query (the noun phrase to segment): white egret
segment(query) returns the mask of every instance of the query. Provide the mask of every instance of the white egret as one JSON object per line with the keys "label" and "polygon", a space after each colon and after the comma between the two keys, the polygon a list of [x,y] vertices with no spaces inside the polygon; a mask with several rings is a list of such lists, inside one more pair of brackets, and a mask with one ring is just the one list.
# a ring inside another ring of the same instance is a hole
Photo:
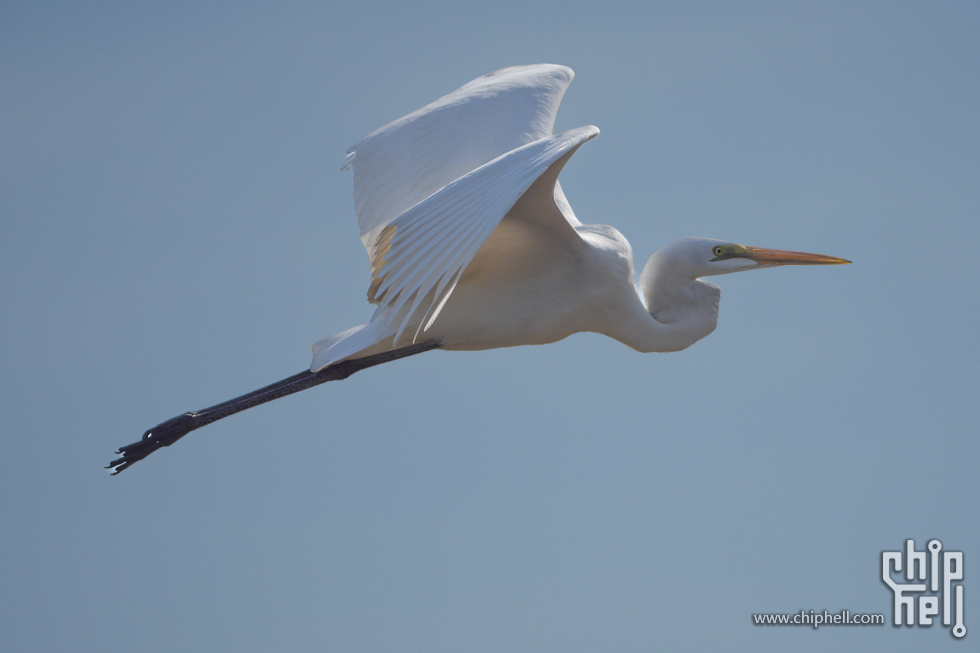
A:
{"label": "white egret", "polygon": [[436,348],[466,350],[551,343],[578,332],[600,332],[644,353],[682,350],[715,330],[720,290],[702,277],[789,264],[841,264],[849,261],[830,256],[756,248],[696,237],[677,241],[652,254],[635,287],[632,254],[628,241],[611,225],[582,225],[573,213],[558,182],[559,172],[578,148],[600,132],[592,125],[552,134],[559,102],[573,77],[572,69],[554,64],[509,67],[489,74],[371,133],[349,150],[347,167],[353,168],[355,206],[370,265],[369,301],[377,306],[370,321],[315,343],[310,370],[211,408],[185,413],[148,430],[139,442],[120,448],[121,457],[109,464],[115,474],[196,428],[248,408],[327,381],[346,378],[361,369]]}

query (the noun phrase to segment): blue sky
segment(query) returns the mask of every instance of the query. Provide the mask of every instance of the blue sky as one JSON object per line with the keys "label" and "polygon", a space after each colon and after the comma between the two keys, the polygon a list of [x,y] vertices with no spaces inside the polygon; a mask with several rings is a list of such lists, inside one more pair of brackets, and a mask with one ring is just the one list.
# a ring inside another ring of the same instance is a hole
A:
{"label": "blue sky", "polygon": [[[966,557],[966,624],[980,627],[972,562],[978,554],[976,281],[980,204],[980,8],[974,3],[552,3],[503,1],[476,7],[461,3],[5,3],[0,10],[0,182],[3,222],[0,244],[0,414],[4,415],[0,648],[13,651],[336,650],[376,651],[963,650],[944,627],[763,628],[751,625],[751,613],[817,610],[891,614],[891,593],[880,581],[880,552],[937,538]],[[612,224],[631,240],[639,266],[656,248],[683,236],[700,236],[849,257],[853,266],[778,269],[723,277],[719,329],[686,352],[642,355],[598,335],[580,334],[554,345],[471,353],[435,352],[364,372],[214,424],[111,479],[102,470],[113,450],[167,417],[221,401],[306,368],[313,341],[368,319],[368,265],[359,240],[344,152],[364,134],[495,68],[538,61],[570,65],[577,75],[559,111],[557,130],[595,123],[602,131],[561,173],[565,192],[582,222]]]}

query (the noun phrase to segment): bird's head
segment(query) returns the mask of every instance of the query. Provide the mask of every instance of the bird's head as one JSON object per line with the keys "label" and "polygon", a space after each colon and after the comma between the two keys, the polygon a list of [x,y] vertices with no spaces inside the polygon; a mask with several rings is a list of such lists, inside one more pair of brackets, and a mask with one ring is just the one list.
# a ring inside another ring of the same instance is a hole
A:
{"label": "bird's head", "polygon": [[686,238],[674,242],[658,251],[654,257],[662,270],[666,267],[674,274],[694,279],[702,277],[784,265],[810,265],[847,264],[851,261],[836,257],[810,253],[750,247],[730,242],[701,238]]}
{"label": "bird's head", "polygon": [[849,260],[825,255],[744,246],[736,243],[702,238],[685,238],[660,249],[650,258],[639,279],[639,287],[646,309],[659,323],[679,325],[669,343],[659,342],[653,351],[673,351],[684,348],[713,331],[717,323],[720,289],[715,285],[699,279],[703,277],[783,265],[847,264]]}

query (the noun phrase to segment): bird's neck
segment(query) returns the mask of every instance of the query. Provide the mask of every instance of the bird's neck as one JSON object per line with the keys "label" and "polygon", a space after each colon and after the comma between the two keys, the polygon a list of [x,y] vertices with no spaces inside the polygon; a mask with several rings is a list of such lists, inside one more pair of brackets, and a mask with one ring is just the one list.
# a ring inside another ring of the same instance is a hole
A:
{"label": "bird's neck", "polygon": [[696,279],[685,279],[667,274],[657,274],[655,270],[645,270],[641,278],[641,292],[645,303],[644,307],[638,292],[636,304],[620,325],[621,331],[613,336],[625,344],[641,352],[663,352],[678,351],[688,347],[711,333],[716,328],[720,293],[720,289],[715,285]]}

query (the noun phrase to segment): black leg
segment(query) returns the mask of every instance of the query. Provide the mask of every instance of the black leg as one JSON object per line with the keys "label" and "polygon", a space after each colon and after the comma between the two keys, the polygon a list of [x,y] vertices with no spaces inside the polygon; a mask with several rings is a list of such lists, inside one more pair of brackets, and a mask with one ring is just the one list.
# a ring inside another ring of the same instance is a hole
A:
{"label": "black leg", "polygon": [[375,355],[334,364],[316,373],[305,371],[236,398],[199,411],[187,412],[172,418],[146,431],[140,440],[120,448],[117,452],[121,457],[111,462],[105,469],[112,469],[112,476],[117,474],[159,449],[171,445],[190,432],[218,420],[247,409],[315,386],[325,382],[344,379],[361,370],[381,364],[434,349],[441,345],[437,342],[427,342]]}

